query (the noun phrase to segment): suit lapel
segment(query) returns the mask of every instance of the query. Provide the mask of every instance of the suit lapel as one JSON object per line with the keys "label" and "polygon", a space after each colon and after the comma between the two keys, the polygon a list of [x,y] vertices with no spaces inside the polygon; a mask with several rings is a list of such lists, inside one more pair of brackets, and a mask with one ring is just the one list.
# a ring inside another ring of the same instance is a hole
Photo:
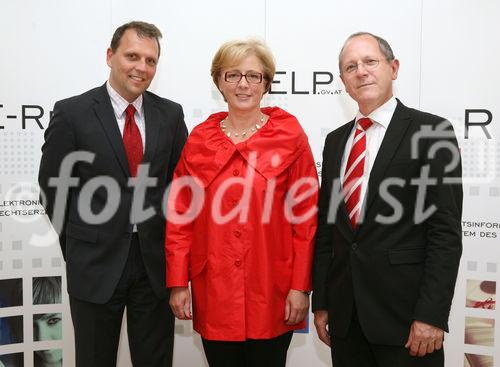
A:
{"label": "suit lapel", "polygon": [[378,194],[379,187],[382,181],[385,177],[385,173],[399,146],[411,122],[410,116],[406,107],[398,100],[397,106],[381,145],[375,160],[369,177],[367,197],[365,205],[365,212],[367,215],[370,208]]}
{"label": "suit lapel", "polygon": [[156,150],[160,128],[161,115],[158,109],[151,99],[151,96],[146,92],[143,96],[143,105],[145,117],[146,142],[145,147],[145,151],[143,159],[143,163],[151,162]]}
{"label": "suit lapel", "polygon": [[123,172],[126,177],[130,176],[127,160],[122,138],[109,96],[106,89],[106,85],[103,85],[98,91],[98,93],[95,98],[97,103],[94,106],[95,112],[103,128]]}

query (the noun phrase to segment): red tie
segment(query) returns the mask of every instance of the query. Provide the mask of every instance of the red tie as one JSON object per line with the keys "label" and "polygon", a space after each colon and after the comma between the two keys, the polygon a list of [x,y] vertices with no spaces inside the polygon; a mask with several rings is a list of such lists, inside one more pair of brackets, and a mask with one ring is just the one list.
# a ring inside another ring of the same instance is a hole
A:
{"label": "red tie", "polygon": [[361,196],[362,176],[363,176],[366,150],[366,130],[374,123],[368,118],[361,118],[358,122],[354,137],[353,144],[348,159],[344,176],[344,183],[343,183],[346,207],[353,230],[356,228],[361,208],[361,204],[360,200]]}
{"label": "red tie", "polygon": [[143,147],[142,140],[139,129],[136,123],[134,115],[136,110],[132,104],[129,104],[126,109],[126,115],[124,131],[123,136],[123,141],[126,154],[128,162],[129,169],[131,177],[135,177],[137,174],[138,165],[142,162],[143,154]]}

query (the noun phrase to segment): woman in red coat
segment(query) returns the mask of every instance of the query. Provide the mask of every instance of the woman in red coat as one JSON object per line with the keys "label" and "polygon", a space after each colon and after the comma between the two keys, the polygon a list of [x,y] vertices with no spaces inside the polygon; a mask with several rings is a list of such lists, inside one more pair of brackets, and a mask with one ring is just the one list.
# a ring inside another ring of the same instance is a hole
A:
{"label": "woman in red coat", "polygon": [[228,105],[228,112],[215,113],[191,132],[175,172],[168,202],[166,239],[167,287],[171,288],[170,304],[177,319],[191,319],[191,296],[187,284],[191,281],[194,329],[201,334],[205,353],[211,367],[234,366],[284,366],[293,330],[305,328],[308,311],[314,234],[316,229],[317,173],[307,137],[295,117],[278,107],[260,108],[261,97],[269,90],[275,71],[275,65],[269,49],[258,40],[228,42],[221,46],[213,59],[211,73],[214,81]]}

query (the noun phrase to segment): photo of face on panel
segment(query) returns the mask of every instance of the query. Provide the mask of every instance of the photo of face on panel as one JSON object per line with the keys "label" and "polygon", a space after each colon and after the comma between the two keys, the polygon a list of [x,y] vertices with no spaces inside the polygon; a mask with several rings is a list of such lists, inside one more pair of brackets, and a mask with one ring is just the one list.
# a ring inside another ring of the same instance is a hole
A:
{"label": "photo of face on panel", "polygon": [[50,304],[61,304],[61,276],[49,276],[47,277],[37,277],[33,278],[33,305]]}
{"label": "photo of face on panel", "polygon": [[[62,340],[62,315],[57,308],[56,312],[33,313],[33,342],[41,341]],[[41,305],[62,304],[62,299],[61,286],[62,282],[60,276],[48,276],[44,277],[33,277],[32,297],[33,305]],[[63,350],[59,348],[50,349],[33,350],[34,367],[62,367]]]}
{"label": "photo of face on panel", "polygon": [[62,367],[62,349],[52,349],[48,350],[44,350],[34,351],[34,367]]}

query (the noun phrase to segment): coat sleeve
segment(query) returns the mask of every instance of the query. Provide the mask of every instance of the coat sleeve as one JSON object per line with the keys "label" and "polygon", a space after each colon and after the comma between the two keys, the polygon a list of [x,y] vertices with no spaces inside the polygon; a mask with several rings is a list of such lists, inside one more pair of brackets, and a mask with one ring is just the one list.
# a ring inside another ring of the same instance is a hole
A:
{"label": "coat sleeve", "polygon": [[189,173],[186,167],[184,154],[183,152],[174,173],[167,204],[167,218],[165,244],[166,266],[166,287],[187,287],[189,280],[189,260],[192,242],[193,240],[194,218],[189,219],[189,212],[193,196],[192,191],[185,183],[189,182],[195,186],[195,182]]}
{"label": "coat sleeve", "polygon": [[332,189],[331,174],[327,172],[328,160],[331,158],[325,153],[331,151],[329,147],[331,143],[330,134],[326,139],[323,154],[321,177],[321,184],[318,202],[318,225],[315,240],[315,246],[313,266],[313,284],[312,311],[323,310],[327,310],[327,279],[328,269],[332,260],[333,248],[332,242],[333,224],[328,222],[329,207],[330,203]]}
{"label": "coat sleeve", "polygon": [[289,184],[287,198],[287,207],[290,208],[289,219],[292,223],[293,237],[293,272],[291,285],[291,289],[307,291],[311,290],[312,286],[311,281],[311,271],[314,247],[314,237],[317,225],[316,209],[318,193],[318,182],[317,173],[313,156],[306,139],[304,143],[304,151],[292,164],[289,169]]}
{"label": "coat sleeve", "polygon": [[429,181],[424,209],[433,208],[432,214],[425,220],[426,234],[427,239],[425,267],[419,293],[419,297],[414,312],[414,319],[436,326],[448,332],[447,322],[450,310],[462,249],[462,238],[461,225],[463,192],[461,179],[462,175],[460,155],[457,141],[451,125],[448,121],[444,120],[438,128],[449,134],[448,138],[439,138],[429,137],[423,151],[425,155],[423,169],[428,169],[428,177],[436,182]]}
{"label": "coat sleeve", "polygon": [[183,110],[181,106],[179,106],[177,120],[177,125],[172,147],[170,162],[168,169],[167,178],[167,182],[171,182],[173,175],[175,169],[180,157],[183,148],[187,139],[188,133],[184,118]]}
{"label": "coat sleeve", "polygon": [[44,135],[45,141],[42,147],[42,154],[39,171],[38,180],[40,188],[40,196],[42,204],[54,228],[59,235],[59,240],[62,252],[64,258],[66,258],[65,243],[65,230],[66,216],[70,194],[69,192],[59,198],[65,202],[56,202],[57,194],[57,186],[50,185],[50,179],[60,177],[61,164],[68,154],[77,150],[77,144],[73,128],[69,117],[64,108],[63,102],[59,101],[54,106],[53,114]]}

